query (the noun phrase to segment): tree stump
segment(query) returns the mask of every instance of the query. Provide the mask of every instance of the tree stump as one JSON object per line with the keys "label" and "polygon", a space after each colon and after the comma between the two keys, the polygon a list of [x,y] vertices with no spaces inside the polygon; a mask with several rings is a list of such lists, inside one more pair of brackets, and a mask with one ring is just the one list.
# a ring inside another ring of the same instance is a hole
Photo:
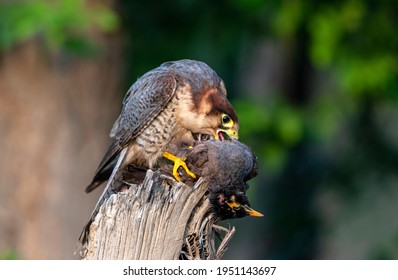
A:
{"label": "tree stump", "polygon": [[[132,184],[123,191],[111,195],[103,204],[91,225],[88,240],[81,252],[82,259],[92,260],[109,259],[115,260],[126,259],[142,260],[155,259],[165,259],[169,260],[182,259],[220,259],[227,249],[227,245],[235,231],[234,227],[229,229],[216,225],[217,219],[211,210],[211,205],[207,196],[208,186],[202,179],[198,180],[193,187],[177,182],[172,178],[155,171],[148,170],[144,180],[140,185]],[[216,237],[220,238],[220,245],[216,245]]]}

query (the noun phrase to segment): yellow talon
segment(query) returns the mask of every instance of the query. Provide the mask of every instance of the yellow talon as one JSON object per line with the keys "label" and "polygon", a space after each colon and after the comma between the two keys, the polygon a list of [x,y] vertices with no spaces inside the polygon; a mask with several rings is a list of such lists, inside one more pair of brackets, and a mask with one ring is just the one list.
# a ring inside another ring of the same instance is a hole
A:
{"label": "yellow talon", "polygon": [[173,175],[175,179],[179,182],[181,182],[181,180],[178,174],[178,169],[179,167],[183,167],[187,174],[193,178],[195,179],[196,177],[196,175],[188,169],[188,168],[185,162],[186,158],[181,159],[181,158],[178,157],[167,152],[164,152],[162,156],[174,162],[173,171]]}

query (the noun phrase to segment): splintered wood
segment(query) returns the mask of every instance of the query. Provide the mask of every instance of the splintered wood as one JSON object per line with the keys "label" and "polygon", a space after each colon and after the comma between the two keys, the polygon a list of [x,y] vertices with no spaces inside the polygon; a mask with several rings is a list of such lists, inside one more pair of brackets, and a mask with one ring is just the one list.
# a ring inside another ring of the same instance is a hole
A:
{"label": "splintered wood", "polygon": [[[156,259],[160,260],[191,259],[220,259],[226,251],[228,243],[235,232],[235,228],[228,229],[215,224],[217,220],[212,212],[210,203],[206,196],[207,186],[201,179],[192,187],[177,182],[173,179],[149,170],[146,175],[145,180],[139,185],[132,184],[126,191],[111,195],[107,201],[102,205],[90,228],[89,239],[81,253],[83,259],[108,260],[132,259],[139,260]],[[220,238],[220,242],[215,242],[216,238]]]}

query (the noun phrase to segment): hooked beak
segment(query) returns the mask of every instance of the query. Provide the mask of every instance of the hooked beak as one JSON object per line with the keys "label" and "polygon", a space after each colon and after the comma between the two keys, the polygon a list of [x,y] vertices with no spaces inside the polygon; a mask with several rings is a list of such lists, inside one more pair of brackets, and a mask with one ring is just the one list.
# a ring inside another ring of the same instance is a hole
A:
{"label": "hooked beak", "polygon": [[233,202],[226,202],[227,205],[232,209],[238,209],[242,208],[249,216],[256,217],[263,217],[263,214],[259,213],[261,212],[258,212],[247,205],[242,205],[242,204],[235,201],[231,201]]}
{"label": "hooked beak", "polygon": [[214,134],[214,139],[216,140],[220,140],[222,141],[229,138],[238,139],[238,131],[234,129],[230,128],[232,129],[217,129],[215,136]]}

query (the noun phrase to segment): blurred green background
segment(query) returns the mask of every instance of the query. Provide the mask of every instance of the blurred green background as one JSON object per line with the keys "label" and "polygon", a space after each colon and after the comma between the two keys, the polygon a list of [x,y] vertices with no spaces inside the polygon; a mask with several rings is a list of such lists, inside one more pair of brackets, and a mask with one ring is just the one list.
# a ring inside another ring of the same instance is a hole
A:
{"label": "blurred green background", "polygon": [[[54,1],[38,0],[34,1],[11,1],[0,6],[0,62],[29,41],[39,45],[44,61],[57,60],[56,69],[66,67],[70,62],[99,60],[106,52],[117,52],[120,83],[120,92],[95,92],[98,99],[103,93],[115,96],[115,113],[102,129],[108,132],[120,107],[120,102],[126,90],[140,75],[166,61],[187,58],[204,61],[224,79],[229,97],[240,118],[240,140],[250,146],[259,159],[259,176],[250,182],[249,196],[253,207],[264,214],[264,219],[246,218],[228,222],[237,227],[237,233],[231,242],[225,259],[394,259],[398,258],[398,128],[398,70],[397,1],[374,0],[324,1],[207,0],[147,1],[113,0],[109,1],[58,0]],[[27,258],[12,242],[0,252],[0,257]],[[82,192],[106,146],[105,144],[79,186],[68,186]],[[107,40],[117,40],[116,49],[110,49]],[[105,36],[99,39],[93,33]],[[100,137],[108,138],[106,132]]]}

